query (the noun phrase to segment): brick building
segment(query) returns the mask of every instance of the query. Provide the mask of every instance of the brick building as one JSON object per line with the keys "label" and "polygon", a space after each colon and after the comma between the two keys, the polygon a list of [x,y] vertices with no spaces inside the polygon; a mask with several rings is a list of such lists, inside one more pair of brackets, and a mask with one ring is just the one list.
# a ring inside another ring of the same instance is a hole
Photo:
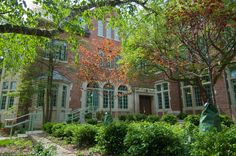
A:
{"label": "brick building", "polygon": [[[75,110],[81,109],[85,109],[92,106],[93,109],[97,111],[109,111],[110,106],[114,116],[118,116],[119,114],[136,113],[155,114],[172,113],[177,114],[181,112],[197,114],[195,113],[200,113],[203,107],[200,98],[199,88],[191,86],[183,82],[169,82],[162,79],[159,80],[150,78],[141,82],[131,82],[128,84],[124,83],[116,84],[111,82],[99,82],[93,83],[80,79],[77,74],[78,70],[73,64],[74,56],[68,49],[67,45],[61,41],[57,41],[57,44],[61,46],[57,56],[58,64],[55,66],[53,74],[53,84],[54,82],[52,105],[53,103],[53,109],[52,120],[61,122],[65,120],[67,114]],[[224,113],[236,120],[236,64],[225,71],[216,84],[216,101],[221,113]],[[3,70],[2,73],[0,86],[1,98],[0,109],[1,121],[10,116],[3,113],[14,105],[18,105],[19,101],[19,97],[12,97],[7,94],[15,91],[17,87],[21,82],[19,75],[9,74]],[[107,39],[114,41],[115,46],[120,46],[120,38],[118,34],[118,28],[114,29],[114,30],[106,26],[108,25],[99,20],[93,22],[95,30],[90,30],[89,35],[83,38],[85,40],[90,44],[96,41]],[[38,113],[42,112],[42,106],[45,101],[45,90],[42,90],[33,95],[32,104],[29,110]],[[205,87],[210,95],[209,83],[206,76]],[[46,79],[45,75],[38,75],[38,80],[44,80]],[[37,66],[40,70],[44,71],[45,67],[39,63]],[[98,53],[98,52],[91,44],[90,46],[93,51]],[[11,116],[16,116],[16,111],[10,115]],[[119,94],[123,94],[123,96],[116,96]],[[108,65],[112,67],[112,63]]]}

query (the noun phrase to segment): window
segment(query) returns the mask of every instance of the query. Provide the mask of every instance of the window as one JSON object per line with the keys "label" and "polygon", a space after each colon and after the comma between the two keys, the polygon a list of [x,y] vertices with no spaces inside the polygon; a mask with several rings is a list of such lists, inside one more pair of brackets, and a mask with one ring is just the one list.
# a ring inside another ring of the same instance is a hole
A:
{"label": "window", "polygon": [[62,100],[61,103],[62,101],[61,106],[64,107],[66,106],[66,104],[67,90],[67,86],[64,86],[63,84],[62,96]]}
{"label": "window", "polygon": [[97,35],[101,37],[103,37],[103,24],[102,20],[98,20],[98,26],[97,24],[98,34]]}
{"label": "window", "polygon": [[157,101],[158,109],[168,109],[170,108],[169,99],[169,92],[168,83],[166,82],[162,83],[160,83],[156,85],[157,97]]}
{"label": "window", "polygon": [[112,31],[111,27],[108,26],[108,21],[106,24],[106,38],[111,39],[112,37],[112,33],[111,35]]}
{"label": "window", "polygon": [[86,107],[90,108],[94,110],[97,110],[99,107],[99,85],[96,83],[89,83],[87,86],[87,100]]}
{"label": "window", "polygon": [[6,82],[3,82],[2,90],[4,90],[8,89],[8,84],[10,83]]}
{"label": "window", "polygon": [[114,40],[119,41],[120,40],[119,37],[119,33],[118,35],[119,31],[119,28],[117,26],[114,31]]}
{"label": "window", "polygon": [[16,81],[12,81],[10,85],[10,90],[16,90]]}
{"label": "window", "polygon": [[230,87],[228,88],[230,89],[229,92],[230,90],[231,102],[232,104],[236,105],[236,71],[235,66],[234,68],[230,70],[229,83]]}
{"label": "window", "polygon": [[6,94],[2,93],[1,107],[1,108],[3,111],[6,107],[7,98]]}
{"label": "window", "polygon": [[[203,106],[203,103],[201,97],[200,90],[198,86],[193,86],[186,82],[183,82],[182,85],[183,100],[184,106],[188,108],[195,107],[199,107]],[[206,92],[207,95],[210,99],[209,103],[212,103],[212,100],[211,95],[212,97],[211,91],[211,87],[210,83],[209,76],[204,76],[202,79],[203,87],[205,88]]]}
{"label": "window", "polygon": [[103,89],[103,108],[114,108],[114,86],[113,86],[110,84],[106,84]]}
{"label": "window", "polygon": [[127,109],[128,107],[128,95],[127,94],[128,90],[126,86],[120,86],[118,89],[118,108],[123,109]]}
{"label": "window", "polygon": [[67,50],[67,44],[65,42],[56,40],[51,42],[46,43],[46,49],[44,55],[45,58],[49,58],[50,57],[50,53],[52,53],[52,57],[55,59],[62,61],[67,61],[67,53],[66,48]]}
{"label": "window", "polygon": [[101,59],[100,63],[100,67],[111,69],[118,68],[119,64],[118,66],[118,62],[121,58],[121,56],[117,56],[115,57],[111,60],[106,59],[105,56],[104,52],[101,50],[98,51],[98,55],[99,55]]}
{"label": "window", "polygon": [[52,106],[57,106],[57,102],[58,90],[58,85],[53,85],[52,91],[52,95],[51,102]]}
{"label": "window", "polygon": [[8,108],[11,108],[13,106],[14,102],[14,97],[9,97],[8,100],[9,100],[8,104]]}
{"label": "window", "polygon": [[44,104],[44,96],[45,92],[43,88],[39,88],[37,99],[37,106],[43,106]]}

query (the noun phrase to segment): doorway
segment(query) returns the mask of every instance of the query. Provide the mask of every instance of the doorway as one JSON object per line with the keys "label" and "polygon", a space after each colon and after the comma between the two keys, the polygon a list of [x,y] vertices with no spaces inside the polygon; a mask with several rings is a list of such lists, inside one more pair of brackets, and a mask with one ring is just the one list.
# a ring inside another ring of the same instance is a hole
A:
{"label": "doorway", "polygon": [[150,96],[140,95],[139,98],[139,110],[141,114],[152,114],[152,109],[151,105],[152,101],[152,96]]}

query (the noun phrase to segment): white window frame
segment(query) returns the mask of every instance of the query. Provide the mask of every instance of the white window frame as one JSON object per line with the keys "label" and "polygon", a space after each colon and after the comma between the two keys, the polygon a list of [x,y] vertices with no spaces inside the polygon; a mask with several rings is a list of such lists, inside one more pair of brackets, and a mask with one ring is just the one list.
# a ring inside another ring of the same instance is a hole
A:
{"label": "white window frame", "polygon": [[98,20],[97,23],[97,36],[102,37],[104,37],[103,26],[103,21],[102,20]]}
{"label": "white window frame", "polygon": [[[160,81],[162,82],[157,82],[155,85],[155,94],[157,102],[155,103],[157,103],[156,108],[157,106],[157,110],[158,112],[167,111],[171,109],[170,98],[169,82],[165,81]],[[168,93],[168,104],[169,108],[166,107],[165,99],[165,95],[163,94]],[[158,95],[159,96],[158,94],[162,95],[161,96],[161,104],[162,108],[159,108],[160,104],[159,103]],[[167,84],[167,86],[169,88],[165,89],[164,88],[164,84]],[[159,86],[161,86],[160,90],[158,90],[157,86],[161,85]]]}
{"label": "white window frame", "polygon": [[[124,85],[120,85],[118,88],[118,107],[119,109],[123,109],[127,110],[129,106],[127,105],[129,104],[128,99],[128,87]],[[124,87],[125,89],[126,90],[121,90],[120,87]]]}
{"label": "white window frame", "polygon": [[[197,105],[196,100],[195,89],[193,89],[197,86],[189,85],[184,85],[184,82],[181,82],[181,88],[182,98],[183,106],[183,110],[202,110],[204,105],[205,104],[199,105]],[[190,93],[191,97],[191,104],[192,104],[191,106],[187,106],[185,93],[184,89],[188,89],[186,88],[190,89],[189,95]],[[212,84],[208,81],[206,82],[205,83],[204,81],[203,86],[210,85]]]}
{"label": "white window frame", "polygon": [[[229,90],[231,102],[232,105],[236,106],[236,92],[234,90],[234,85],[236,86],[236,75],[231,75],[233,74],[231,73],[236,71],[236,66],[235,68],[229,69],[226,71],[228,76],[227,76],[228,78]],[[235,82],[233,82],[234,80]]]}
{"label": "white window frame", "polygon": [[112,31],[111,27],[109,27],[108,21],[106,24],[106,38],[108,39],[112,39]]}
{"label": "white window frame", "polygon": [[116,41],[120,41],[120,37],[118,33],[119,33],[119,28],[117,26],[114,30],[114,40]]}

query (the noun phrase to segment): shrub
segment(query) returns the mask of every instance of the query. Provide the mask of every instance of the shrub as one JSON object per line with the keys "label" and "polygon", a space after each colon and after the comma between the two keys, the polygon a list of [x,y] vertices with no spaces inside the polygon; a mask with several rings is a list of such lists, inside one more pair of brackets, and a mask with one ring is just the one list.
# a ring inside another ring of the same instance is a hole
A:
{"label": "shrub", "polygon": [[77,130],[74,132],[73,139],[73,143],[78,146],[77,147],[81,148],[94,146],[96,144],[95,139],[95,137],[97,133],[97,127],[93,125],[87,124],[81,124],[83,125],[79,125]]}
{"label": "shrub", "polygon": [[67,124],[64,129],[64,137],[67,143],[71,143],[73,139],[74,134],[77,132],[78,126],[77,124]]}
{"label": "shrub", "polygon": [[183,120],[189,115],[187,114],[182,112],[178,114],[177,117],[178,119]]}
{"label": "shrub", "polygon": [[123,143],[125,136],[127,132],[127,126],[125,123],[121,122],[114,122],[103,129],[102,133],[98,133],[102,136],[100,136],[97,138],[99,142],[98,143],[99,145],[104,147],[105,151],[109,154],[113,154],[115,155],[123,153],[125,150],[124,144]]}
{"label": "shrub", "polygon": [[43,130],[49,134],[52,134],[52,127],[57,123],[52,122],[48,122],[43,125]]}
{"label": "shrub", "polygon": [[95,125],[98,123],[97,120],[93,119],[87,119],[86,121],[88,124]]}
{"label": "shrub", "polygon": [[234,124],[234,123],[230,117],[226,115],[220,115],[220,120],[222,124],[228,127],[229,127]]}
{"label": "shrub", "polygon": [[228,156],[235,155],[236,147],[236,126],[232,126],[234,127],[224,129],[223,131],[219,132],[218,132],[215,130],[210,131],[206,132],[199,133],[198,136],[196,133],[195,136],[195,140],[191,145],[191,152],[190,152],[192,156],[196,156],[215,155],[226,155]]}
{"label": "shrub", "polygon": [[135,118],[133,114],[129,114],[127,115],[126,116],[126,121],[132,122],[130,121],[135,121]]}
{"label": "shrub", "polygon": [[126,121],[127,120],[127,116],[126,118],[127,115],[121,115],[117,118],[121,121]]}
{"label": "shrub", "polygon": [[134,117],[135,121],[144,121],[147,117],[147,115],[143,114],[134,114]]}
{"label": "shrub", "polygon": [[160,121],[160,117],[157,115],[149,115],[148,117],[147,115],[146,121],[154,123],[155,122]]}
{"label": "shrub", "polygon": [[195,126],[199,126],[200,119],[200,115],[189,115],[183,120],[186,122],[188,122],[195,125]]}
{"label": "shrub", "polygon": [[162,121],[164,121],[172,125],[176,123],[177,123],[177,117],[175,115],[171,114],[166,114],[162,116]]}
{"label": "shrub", "polygon": [[55,137],[64,137],[64,129],[66,126],[66,124],[64,123],[57,123],[53,125],[51,129],[52,131],[52,135]]}
{"label": "shrub", "polygon": [[175,136],[173,132],[169,129],[160,124],[154,123],[156,124],[148,123],[144,123],[134,123],[129,126],[127,134],[124,141],[125,146],[128,148],[127,153],[131,155],[163,155],[167,156],[172,155],[178,156],[183,154],[183,146],[179,138]]}

